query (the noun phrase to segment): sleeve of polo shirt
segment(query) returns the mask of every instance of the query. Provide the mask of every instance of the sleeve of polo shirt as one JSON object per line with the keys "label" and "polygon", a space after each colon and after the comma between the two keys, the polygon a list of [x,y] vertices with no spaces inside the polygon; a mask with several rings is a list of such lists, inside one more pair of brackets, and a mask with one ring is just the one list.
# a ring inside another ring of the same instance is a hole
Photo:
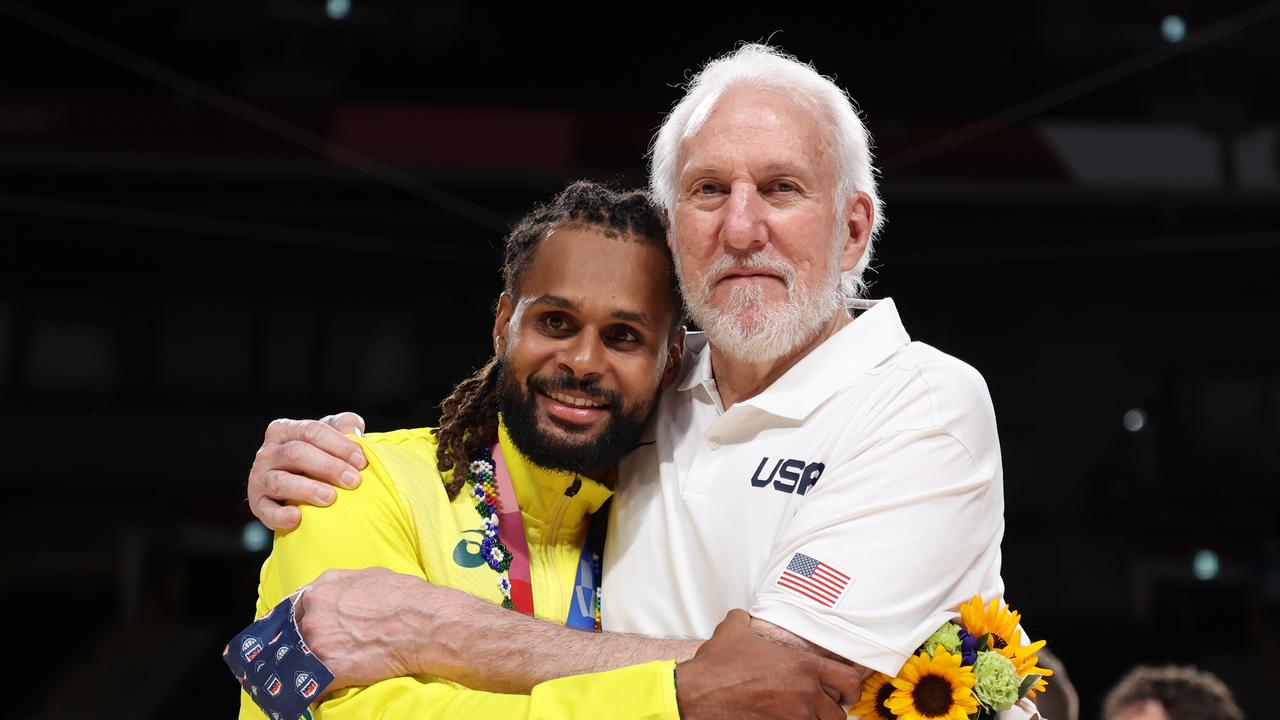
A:
{"label": "sleeve of polo shirt", "polygon": [[[370,718],[417,720],[430,717],[487,718],[569,718],[619,717],[638,720],[677,719],[673,661],[659,661],[612,671],[557,679],[535,686],[530,695],[500,694],[476,691],[436,678],[395,678],[366,687],[340,689],[315,708],[316,720]],[[260,617],[293,592],[329,568],[356,569],[378,566],[425,579],[417,554],[413,522],[399,500],[398,492],[373,448],[361,442],[369,463],[356,490],[337,489],[338,499],[330,508],[302,506],[303,521],[297,529],[277,534],[272,551],[261,571],[256,617]],[[242,689],[239,719],[244,720],[267,720]]]}
{"label": "sleeve of polo shirt", "polygon": [[750,613],[848,659],[894,676],[908,657],[940,624],[956,616],[955,608],[973,595],[1002,595],[999,548],[1004,525],[999,451],[991,402],[980,376],[965,365],[966,372],[949,372],[943,384],[920,375],[902,391],[921,396],[913,411],[868,418],[867,425],[884,431],[845,430],[841,454],[831,460],[778,537]]}

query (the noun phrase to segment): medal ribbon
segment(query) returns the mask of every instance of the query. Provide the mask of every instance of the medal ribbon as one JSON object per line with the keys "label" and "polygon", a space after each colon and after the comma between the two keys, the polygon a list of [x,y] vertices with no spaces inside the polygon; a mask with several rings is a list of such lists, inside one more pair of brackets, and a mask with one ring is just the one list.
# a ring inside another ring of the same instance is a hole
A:
{"label": "medal ribbon", "polygon": [[[515,489],[499,443],[495,442],[492,453],[499,520],[498,535],[512,557],[507,573],[511,584],[511,600],[517,611],[533,617],[534,609],[528,543]],[[588,632],[597,630],[595,619],[595,602],[600,583],[600,548],[596,536],[603,534],[590,531],[584,543],[576,574],[574,591],[565,625]],[[591,523],[594,529],[595,523],[594,516]]]}

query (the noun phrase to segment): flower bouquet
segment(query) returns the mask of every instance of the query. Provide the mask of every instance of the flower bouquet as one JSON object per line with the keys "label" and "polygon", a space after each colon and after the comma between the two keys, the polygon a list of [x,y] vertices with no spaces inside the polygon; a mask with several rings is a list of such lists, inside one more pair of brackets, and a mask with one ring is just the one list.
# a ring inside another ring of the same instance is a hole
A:
{"label": "flower bouquet", "polygon": [[984,720],[1011,707],[1024,697],[1033,697],[1048,687],[1044,678],[1052,674],[1051,670],[1038,667],[1037,652],[1047,644],[1043,640],[1023,645],[1019,614],[995,599],[985,604],[976,596],[959,608],[959,620],[947,622],[930,636],[903,666],[895,678],[878,672],[865,681],[859,701],[849,714],[870,720]]}

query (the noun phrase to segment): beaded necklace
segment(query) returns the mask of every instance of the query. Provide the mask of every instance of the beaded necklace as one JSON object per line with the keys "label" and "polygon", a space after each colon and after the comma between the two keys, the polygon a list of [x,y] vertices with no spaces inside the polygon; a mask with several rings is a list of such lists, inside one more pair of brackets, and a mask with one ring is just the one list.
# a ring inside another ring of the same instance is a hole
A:
{"label": "beaded necklace", "polygon": [[[484,536],[480,548],[481,558],[499,575],[498,586],[502,596],[502,608],[516,609],[511,597],[511,583],[508,573],[513,555],[501,539],[499,530],[500,520],[498,512],[498,491],[495,479],[492,446],[485,446],[475,457],[469,466],[466,481],[471,487],[471,494],[476,501],[475,508],[482,520],[482,529]],[[595,588],[592,606],[595,632],[601,632],[601,590],[599,580],[602,576],[600,553],[592,549],[589,553]]]}
{"label": "beaded necklace", "polygon": [[471,494],[476,500],[475,508],[482,519],[483,538],[480,548],[480,555],[492,569],[499,574],[498,586],[502,594],[502,607],[515,610],[511,597],[511,585],[508,575],[511,559],[511,554],[498,535],[499,521],[497,510],[497,489],[494,480],[494,466],[492,460],[492,446],[486,446],[469,465],[467,481],[471,486]]}

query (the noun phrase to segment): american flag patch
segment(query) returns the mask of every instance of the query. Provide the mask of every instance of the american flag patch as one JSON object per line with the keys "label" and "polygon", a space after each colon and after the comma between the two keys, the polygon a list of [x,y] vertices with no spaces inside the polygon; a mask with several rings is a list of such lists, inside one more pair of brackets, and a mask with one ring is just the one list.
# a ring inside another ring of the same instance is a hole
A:
{"label": "american flag patch", "polygon": [[798,594],[827,607],[833,607],[838,602],[851,581],[851,577],[833,567],[801,553],[796,553],[790,561],[777,581],[777,586]]}

